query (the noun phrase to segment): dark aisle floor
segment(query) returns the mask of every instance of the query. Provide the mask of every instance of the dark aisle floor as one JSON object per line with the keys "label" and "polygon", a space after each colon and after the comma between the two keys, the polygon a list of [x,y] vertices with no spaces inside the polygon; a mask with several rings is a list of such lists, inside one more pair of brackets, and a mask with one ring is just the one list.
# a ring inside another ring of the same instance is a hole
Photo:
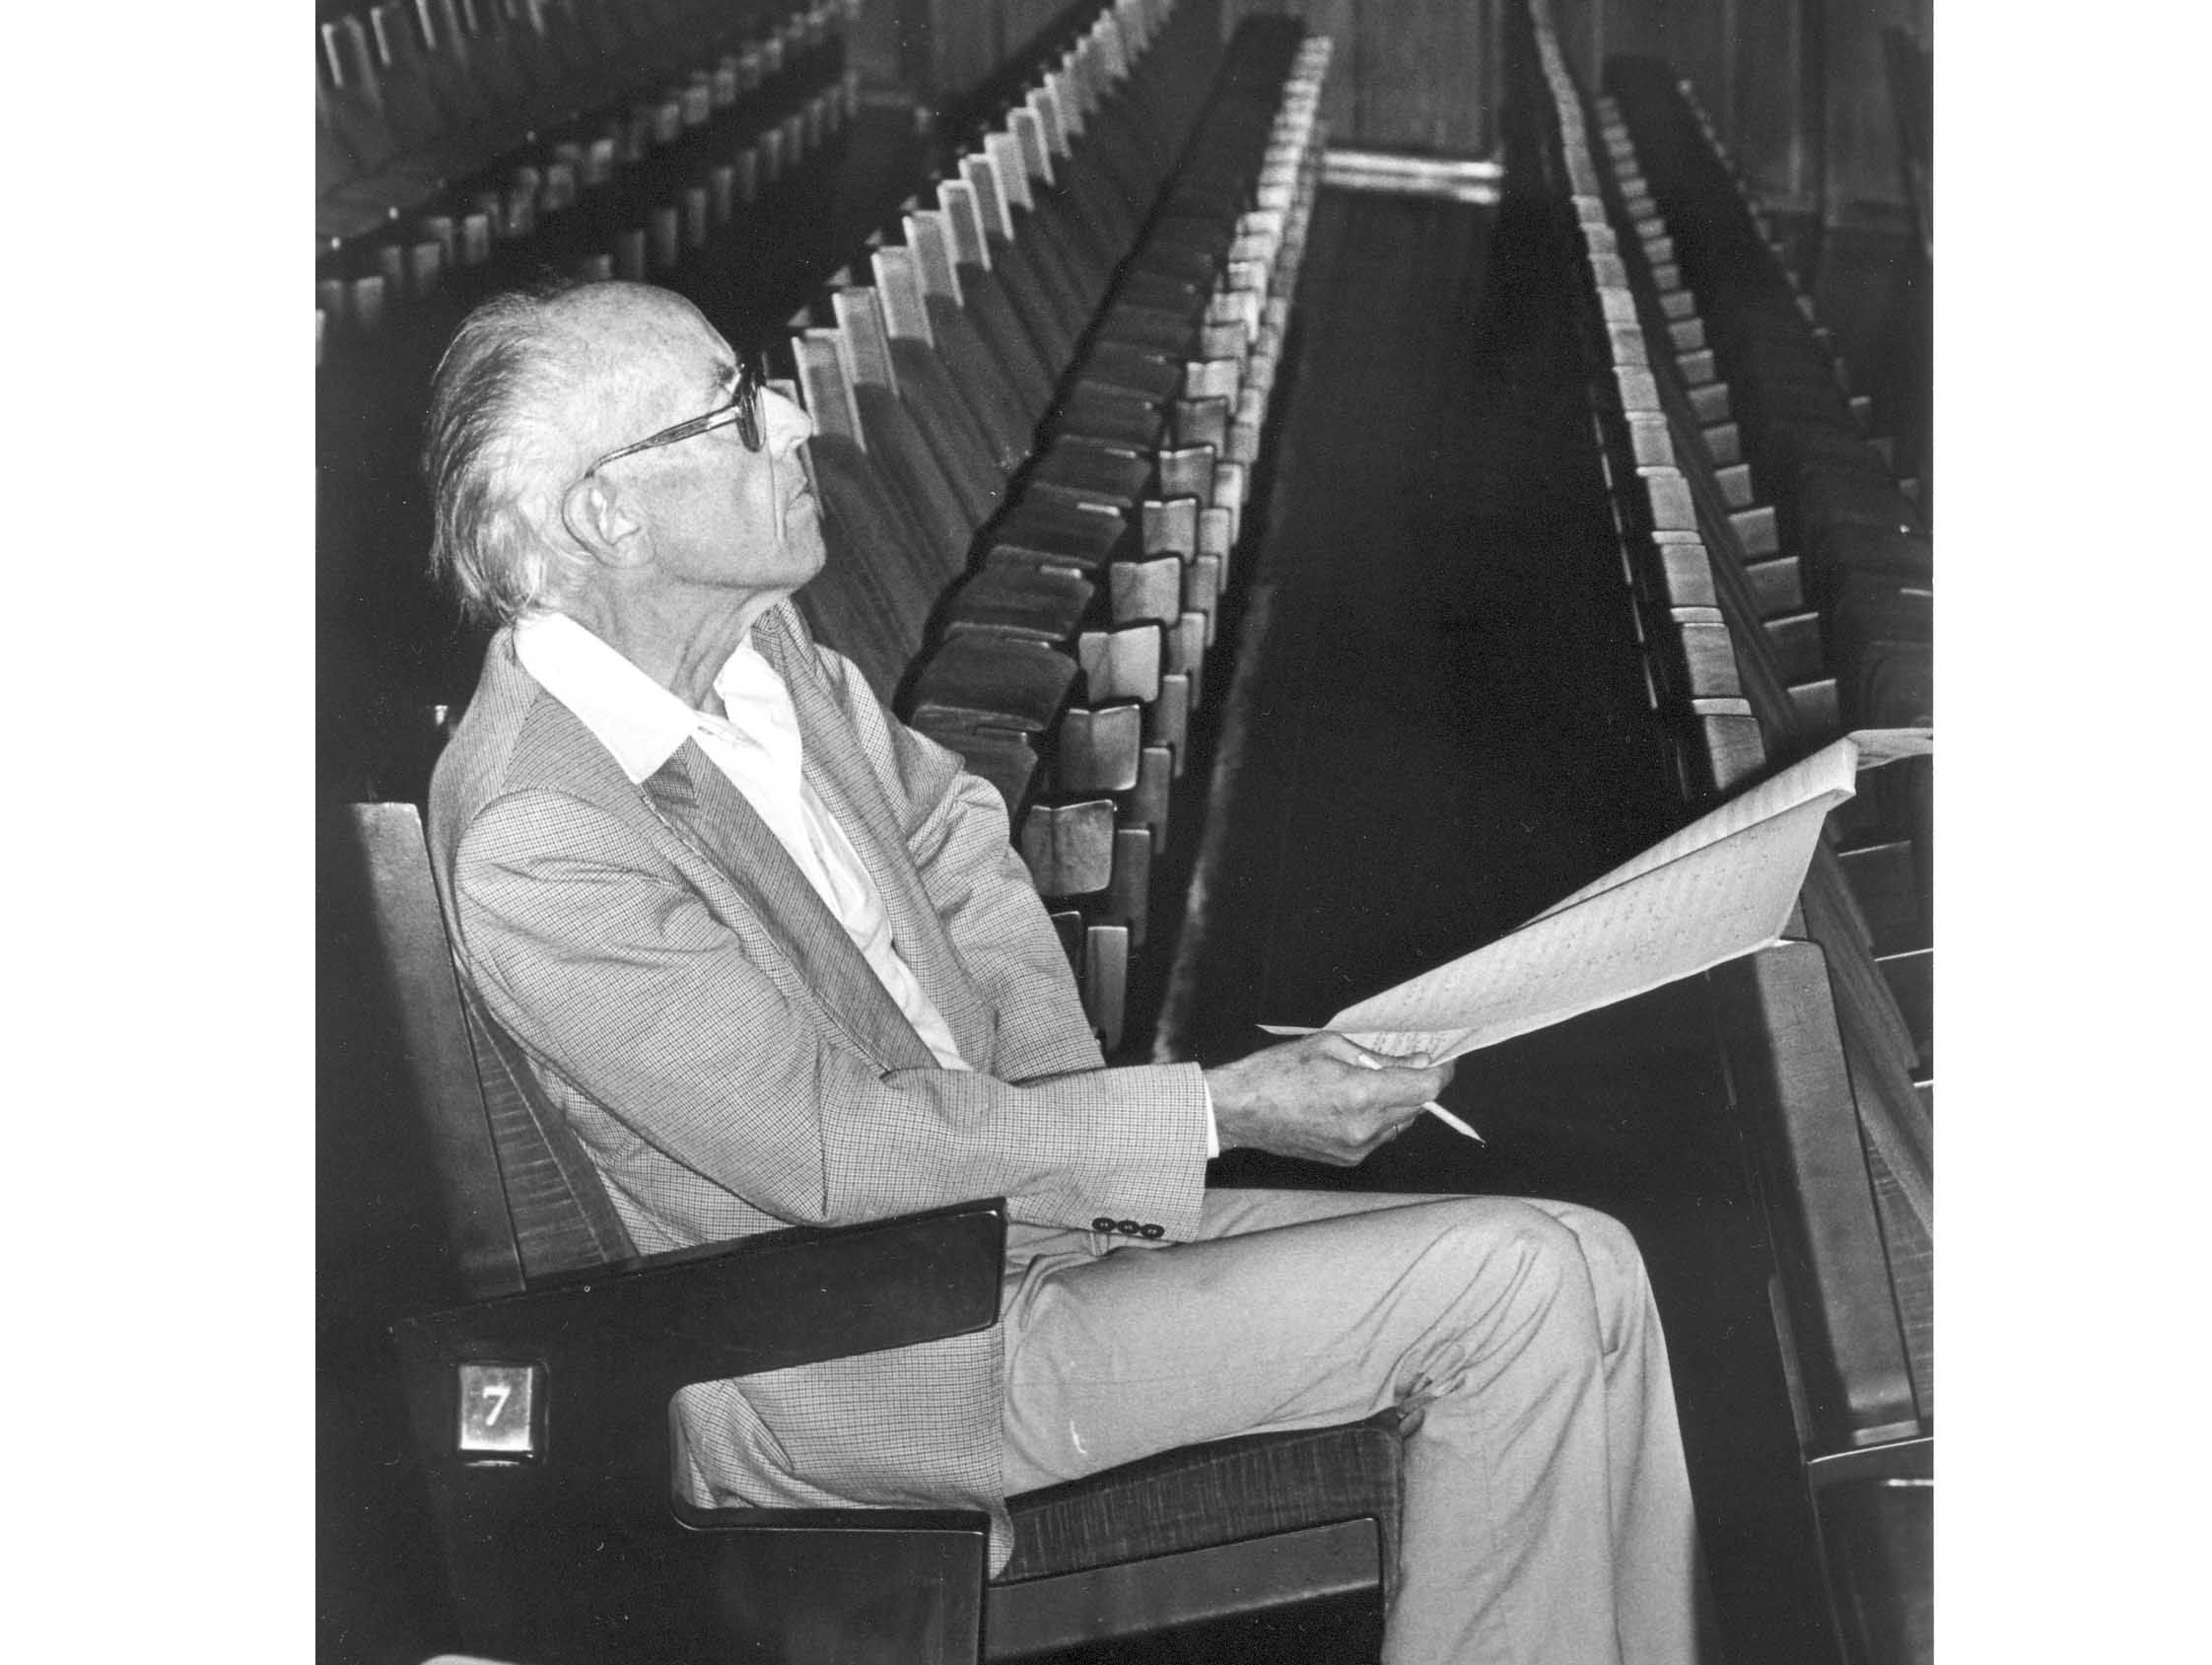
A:
{"label": "dark aisle floor", "polygon": [[1341,1005],[1499,933],[1639,847],[1668,809],[1650,735],[1629,720],[1643,705],[1619,573],[1604,554],[1603,502],[1558,310],[1532,293],[1525,248],[1493,249],[1495,211],[1425,200],[1324,192],[1300,311],[1303,338],[1259,573],[1271,618],[1221,847],[1228,852],[1207,909],[1201,990],[1179,1044],[1200,1058],[1245,1051],[1255,1021],[1317,1022]]}
{"label": "dark aisle floor", "polygon": [[[1646,704],[1548,224],[1528,211],[1325,191],[1299,303],[1303,320],[1252,606],[1269,620],[1252,666],[1242,744],[1223,738],[1233,774],[1201,902],[1158,1039],[1161,1054],[1217,1062],[1252,1049],[1258,1022],[1318,1023],[1342,1006],[1505,932],[1688,818],[1666,780]],[[1707,1019],[1700,980],[1466,1058],[1444,1101],[1486,1133],[1483,1149],[1427,1119],[1350,1173],[1239,1151],[1215,1165],[1214,1184],[1534,1194],[1589,1203],[1623,1217],[1642,1243],[1674,1346],[1677,1391],[1730,1656],[1738,1665],[1819,1658],[1818,1574],[1797,1494],[1794,1440],[1766,1304],[1767,1254]]]}

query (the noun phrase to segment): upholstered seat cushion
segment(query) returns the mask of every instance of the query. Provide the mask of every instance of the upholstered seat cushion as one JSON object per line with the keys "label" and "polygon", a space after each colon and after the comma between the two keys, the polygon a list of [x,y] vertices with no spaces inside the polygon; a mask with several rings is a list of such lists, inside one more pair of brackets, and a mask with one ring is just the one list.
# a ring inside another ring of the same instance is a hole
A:
{"label": "upholstered seat cushion", "polygon": [[1393,1574],[1402,1494],[1400,1419],[1394,1410],[1355,1423],[1237,1438],[1171,1451],[1090,1477],[1019,1494],[1007,1500],[1015,1532],[1015,1555],[997,1582],[1011,1583],[1365,1516],[1379,1521],[1385,1587]]}

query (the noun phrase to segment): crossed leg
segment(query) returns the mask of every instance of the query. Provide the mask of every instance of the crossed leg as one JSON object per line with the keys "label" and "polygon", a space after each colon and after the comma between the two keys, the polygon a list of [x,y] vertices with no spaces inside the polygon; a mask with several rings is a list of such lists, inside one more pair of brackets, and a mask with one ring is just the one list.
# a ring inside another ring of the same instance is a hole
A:
{"label": "crossed leg", "polygon": [[1005,1486],[1012,1492],[1078,1477],[1169,1448],[1246,1433],[1352,1422],[1396,1404],[1409,1416],[1399,1565],[1386,1619],[1385,1665],[1693,1665],[1695,1536],[1662,1336],[1639,1256],[1625,1229],[1606,1215],[1570,1205],[1510,1199],[1219,1190],[1209,1194],[1201,1240],[1164,1249],[1128,1248],[1097,1259],[1040,1261],[1006,1306]]}

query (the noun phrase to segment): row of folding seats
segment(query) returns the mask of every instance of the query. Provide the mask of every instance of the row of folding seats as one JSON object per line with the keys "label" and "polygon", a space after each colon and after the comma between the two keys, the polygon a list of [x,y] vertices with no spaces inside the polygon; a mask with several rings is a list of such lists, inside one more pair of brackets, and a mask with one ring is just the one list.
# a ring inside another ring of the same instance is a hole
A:
{"label": "row of folding seats", "polygon": [[[782,79],[670,148],[623,163],[613,139],[548,138],[525,155],[501,192],[437,204],[409,226],[347,253],[349,275],[318,280],[318,342],[330,347],[318,375],[318,552],[334,698],[327,745],[335,791],[392,797],[412,795],[473,673],[474,643],[422,577],[420,553],[429,525],[412,455],[431,370],[457,320],[483,294],[530,282],[545,271],[656,281],[686,295],[733,341],[757,345],[764,327],[850,248],[862,219],[843,188],[838,134],[854,97],[850,76],[814,77],[803,56],[784,55]],[[1194,96],[1204,94],[1219,16],[1210,1],[1187,48]],[[782,13],[776,35],[795,39],[813,11]],[[840,40],[810,48],[817,68],[842,63]]]}
{"label": "row of folding seats", "polygon": [[[1328,48],[1283,20],[1259,21],[1223,49],[1217,0],[1121,0],[1105,7],[980,141],[835,278],[789,342],[793,382],[819,428],[807,451],[833,553],[829,568],[799,597],[823,638],[847,652],[915,725],[959,750],[1006,796],[1022,851],[1056,914],[1101,1033],[1118,1040],[1130,958],[1147,937],[1150,876],[1218,635],[1318,171],[1317,90]],[[473,656],[420,577],[410,437],[429,364],[462,310],[504,273],[472,267],[372,336],[351,334],[321,425],[322,548],[326,602],[364,615],[327,635],[391,644],[355,681],[407,691],[354,722],[371,762],[345,790],[406,797],[456,714]],[[737,293],[788,243],[819,243],[823,190],[790,179],[731,231],[639,268],[638,243],[700,186],[633,172],[617,181],[624,225],[610,246],[565,245],[580,276],[651,278],[687,296],[739,345],[759,345],[758,296]],[[545,265],[551,217],[525,248]]]}
{"label": "row of folding seats", "polygon": [[[1795,1272],[1809,1281],[1802,1340],[1826,1351],[1807,1440],[1816,1452],[1906,1439],[1925,1431],[1932,1410],[1926,1273],[1932,1203],[1928,1040],[1906,1019],[1877,950],[1884,931],[1917,894],[1909,882],[1870,910],[1860,890],[1885,869],[1853,861],[1854,850],[1898,846],[1878,795],[1868,794],[1876,820],[1837,812],[1813,862],[1786,943],[1714,980],[1735,1082],[1765,1142]],[[1601,102],[1594,138],[1577,90],[1547,31],[1537,36],[1571,234],[1568,278],[1587,296],[1585,339],[1592,412],[1652,703],[1671,741],[1686,798],[1709,798],[1813,749],[1836,732],[1832,701],[1805,699],[1767,627],[1761,587],[1733,525],[1711,445],[1728,412],[1693,404],[1674,326],[1698,319],[1666,279],[1665,240],[1634,171],[1611,167],[1633,156],[1618,114]],[[1635,269],[1623,255],[1639,244]]]}
{"label": "row of folding seats", "polygon": [[1204,696],[1206,652],[1217,640],[1252,469],[1258,459],[1319,164],[1315,108],[1329,48],[1285,20],[1255,20],[1220,49],[1216,9],[1194,0],[1121,0],[920,200],[865,251],[866,284],[841,273],[789,341],[795,385],[818,429],[807,450],[831,560],[799,598],[821,636],[847,653],[913,725],[958,751],[1005,797],[1021,852],[1055,912],[1094,1021],[1110,1045],[1119,1040],[1130,955],[1146,940],[1151,864],[1166,842],[1171,789],[1187,767],[1191,717]]}
{"label": "row of folding seats", "polygon": [[707,89],[545,131],[492,170],[324,257],[317,271],[317,559],[324,652],[322,766],[327,790],[339,796],[414,797],[474,674],[482,645],[424,575],[429,517],[414,457],[432,371],[460,316],[487,294],[534,283],[547,272],[639,279],[687,288],[733,341],[754,335],[838,257],[864,216],[839,190],[857,86],[844,67],[846,7],[783,1],[750,10],[756,36],[742,51],[695,59],[712,67]]}
{"label": "row of folding seats", "polygon": [[[1818,610],[1837,679],[1838,721],[1846,728],[1908,726],[1931,719],[1930,637],[1932,549],[1928,523],[1910,488],[1892,473],[1887,448],[1864,437],[1864,403],[1850,399],[1847,372],[1813,319],[1811,304],[1771,246],[1766,226],[1725,161],[1707,119],[1667,66],[1643,59],[1615,59],[1606,70],[1613,97],[1602,107],[1625,120],[1613,162],[1632,172],[1636,188],[1623,209],[1631,222],[1654,230],[1652,269],[1695,302],[1702,341],[1676,343],[1675,361],[1693,389],[1716,388],[1731,410],[1751,491],[1774,510],[1753,554],[1784,553],[1800,558],[1806,599]],[[1624,249],[1633,260],[1646,246],[1640,235]]]}
{"label": "row of folding seats", "polygon": [[[1932,943],[1929,935],[1932,759],[1862,775],[1859,796],[1832,817],[1801,897],[1800,942],[1728,979],[1745,1023],[1734,1032],[1729,1068],[1757,1085],[1776,1146],[1769,1182],[1800,1224],[1780,1235],[1797,1338],[1825,1351],[1801,1387],[1807,1469],[1847,1656],[1921,1661],[1933,1658]],[[1612,172],[1632,187],[1647,168],[1661,242],[1624,241],[1632,267],[1678,254],[1735,394],[1755,485],[1775,507],[1777,551],[1802,557],[1804,595],[1817,607],[1844,727],[1929,723],[1931,565],[1924,481],[1895,480],[1890,442],[1867,439],[1866,400],[1850,398],[1850,380],[1690,84],[1660,66],[1628,60],[1609,64],[1600,111]],[[1790,734],[1795,706],[1755,699],[1773,750],[1790,752],[1827,735]],[[1748,677],[1772,638],[1737,604],[1729,615]],[[1829,1100],[1856,1107],[1856,1125],[1828,1117]],[[1659,353],[1661,382],[1678,369]]]}
{"label": "row of folding seats", "polygon": [[844,125],[857,104],[857,77],[845,65],[845,36],[858,0],[387,0],[320,24],[317,89],[317,339],[379,329],[391,309],[438,295],[453,283],[497,286],[501,273],[597,260],[633,277],[667,269]]}
{"label": "row of folding seats", "polygon": [[[1852,1658],[1927,1658],[1933,1458],[1931,1189],[1928,1105],[1918,1086],[1914,1049],[1870,954],[1870,931],[1832,844],[1821,847],[1783,942],[1707,974],[1708,999],[1735,1109],[1755,1162],[1773,1255],[1776,1326],[1837,1621]],[[1636,172],[1618,111],[1601,104],[1592,122],[1549,26],[1544,0],[1529,0],[1534,88],[1555,152],[1562,277],[1581,293],[1590,407],[1653,701],[1673,737],[1686,798],[1707,798],[1813,747],[1832,729],[1832,702],[1797,699],[1763,619],[1732,520],[1712,444],[1730,419],[1726,409],[1696,408],[1676,353],[1697,351],[1672,332],[1698,314],[1666,280],[1668,228],[1654,223]]]}
{"label": "row of folding seats", "polygon": [[[1918,726],[1932,721],[1928,539],[1907,530],[1910,506],[1875,449],[1861,440],[1821,370],[1804,310],[1792,305],[1774,351],[1743,358],[1752,369],[1726,382],[1693,381],[1712,370],[1705,348],[1685,348],[1666,336],[1651,369],[1673,417],[1701,532],[1722,556],[1724,611],[1767,744],[1799,751],[1847,728]],[[1851,839],[1844,857],[1867,915],[1883,972],[1913,1041],[1915,1071],[1924,1080],[1932,1068],[1929,910],[1931,765],[1920,762],[1877,776],[1840,821]],[[1645,216],[1634,140],[1608,100],[1598,109],[1609,122],[1608,166],[1624,259],[1646,321],[1669,330],[1705,326],[1703,315],[1664,320],[1667,300],[1685,292],[1670,259],[1685,242],[1662,211]],[[1774,511],[1755,505],[1724,515],[1715,500],[1716,473],[1701,465],[1706,429],[1683,416],[1703,387],[1741,388],[1741,443],[1750,447],[1755,477],[1764,457],[1791,456],[1794,469],[1764,468],[1763,477],[1778,482]],[[1739,341],[1752,333],[1738,319],[1713,315],[1715,337]],[[1740,528],[1754,516],[1761,538],[1739,542]],[[1772,252],[1763,248],[1750,262],[1769,266]]]}

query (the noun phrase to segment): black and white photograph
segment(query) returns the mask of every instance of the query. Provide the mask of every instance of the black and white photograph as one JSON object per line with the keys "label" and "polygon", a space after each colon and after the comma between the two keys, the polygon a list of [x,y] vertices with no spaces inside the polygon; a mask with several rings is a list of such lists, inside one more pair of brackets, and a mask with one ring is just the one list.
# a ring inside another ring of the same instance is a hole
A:
{"label": "black and white photograph", "polygon": [[[2204,235],[2187,203],[2197,29],[2131,8],[1972,18],[1929,0],[315,0],[313,403],[298,279],[299,80],[265,12],[174,14],[207,136],[146,120],[72,178],[127,224],[97,298],[40,269],[42,360],[95,309],[175,396],[138,423],[146,367],[103,370],[44,443],[87,452],[25,553],[87,549],[85,517],[111,513],[161,588],[101,568],[134,634],[99,651],[117,703],[77,714],[85,642],[40,670],[24,778],[100,757],[20,868],[58,1023],[31,1096],[37,1243],[118,1237],[116,1270],[46,1295],[57,1372],[38,1423],[102,1574],[42,1608],[42,1655],[106,1657],[127,1617],[158,1649],[348,1665],[1935,1665],[2179,1657],[2204,1540],[2193,1220],[2202,1216],[2201,705]],[[73,914],[64,873],[102,868],[173,896],[112,935]],[[128,1591],[149,1482],[181,1506],[174,1564]],[[88,581],[42,572],[35,636],[85,637]],[[1935,1015],[1946,1014],[1945,1225],[1935,1224]],[[144,1131],[128,1187],[90,1211],[104,1148]],[[266,149],[275,172],[204,198],[196,182]],[[1939,632],[1934,546],[1939,455],[1950,537]],[[1945,157],[1946,276],[1934,277],[1937,150]],[[121,460],[153,429],[163,473]]]}

